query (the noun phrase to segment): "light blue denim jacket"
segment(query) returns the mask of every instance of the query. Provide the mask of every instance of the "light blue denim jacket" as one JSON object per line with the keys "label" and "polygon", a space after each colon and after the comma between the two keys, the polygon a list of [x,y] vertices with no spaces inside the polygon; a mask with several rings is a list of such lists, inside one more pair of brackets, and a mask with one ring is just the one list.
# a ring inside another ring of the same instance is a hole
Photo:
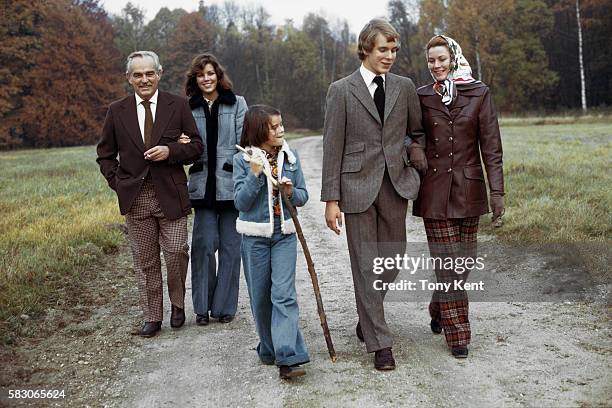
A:
{"label": "light blue denim jacket", "polygon": [[[251,236],[272,237],[274,226],[274,217],[272,205],[272,183],[263,172],[257,177],[250,171],[250,164],[243,153],[238,153],[233,157],[234,203],[239,212],[239,216],[236,223],[236,228],[239,233]],[[277,163],[279,168],[278,181],[284,177],[289,178],[293,185],[293,191],[290,201],[296,207],[300,207],[306,204],[308,197],[304,178],[297,153],[289,149],[286,140],[279,154]],[[288,210],[283,204],[281,199],[282,218],[281,216],[281,234],[290,234],[295,232],[295,226]],[[248,147],[254,154],[260,156],[266,168],[270,168],[269,163],[265,158],[265,154],[258,148]]]}
{"label": "light blue denim jacket", "polygon": [[[244,117],[247,110],[247,104],[244,97],[236,95],[236,102],[231,105],[220,103],[218,111],[218,134],[215,175],[216,179],[216,200],[234,200],[233,188],[232,171],[228,169],[232,162],[232,158],[237,152],[235,145],[239,144],[243,125]],[[203,200],[206,192],[206,183],[209,171],[208,166],[208,150],[206,144],[206,119],[204,108],[201,106],[191,110],[199,132],[204,142],[204,151],[199,159],[190,170],[188,188],[190,200]]]}

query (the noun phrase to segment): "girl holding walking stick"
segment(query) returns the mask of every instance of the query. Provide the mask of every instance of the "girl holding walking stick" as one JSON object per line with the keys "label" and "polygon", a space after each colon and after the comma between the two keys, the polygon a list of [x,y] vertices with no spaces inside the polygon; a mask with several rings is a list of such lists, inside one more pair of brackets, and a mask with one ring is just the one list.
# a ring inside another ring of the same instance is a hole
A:
{"label": "girl holding walking stick", "polygon": [[243,236],[241,247],[242,260],[254,319],[260,342],[256,349],[263,364],[279,366],[279,378],[288,379],[304,375],[305,371],[301,365],[309,362],[309,355],[299,329],[299,314],[295,284],[297,249],[296,230],[288,209],[283,204],[280,193],[272,179],[278,182],[294,207],[301,207],[308,201],[308,194],[298,156],[285,141],[281,114],[277,109],[264,105],[254,105],[246,112],[240,144],[247,152],[234,155],[233,164],[234,196],[235,205],[239,212],[236,228]]}

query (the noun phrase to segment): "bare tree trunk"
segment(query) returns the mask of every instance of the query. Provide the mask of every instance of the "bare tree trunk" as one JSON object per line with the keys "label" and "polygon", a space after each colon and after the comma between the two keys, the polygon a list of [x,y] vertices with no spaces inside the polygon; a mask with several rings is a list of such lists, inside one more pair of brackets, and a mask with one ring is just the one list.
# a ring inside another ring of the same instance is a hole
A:
{"label": "bare tree trunk", "polygon": [[333,82],[336,76],[336,65],[338,50],[338,41],[334,39],[334,45],[332,57],[332,63],[329,81],[330,83]]}
{"label": "bare tree trunk", "polygon": [[323,78],[326,78],[326,64],[325,45],[323,28],[323,24],[321,24],[320,27],[320,52],[322,75]]}
{"label": "bare tree trunk", "polygon": [[585,80],[583,57],[582,32],[580,20],[580,11],[579,0],[576,0],[576,12],[578,32],[579,58],[580,77],[581,85],[581,104],[583,113],[587,112]]}
{"label": "bare tree trunk", "polygon": [[[327,79],[326,72],[326,63],[325,46],[325,42],[323,28],[323,24],[320,24],[320,44],[321,50],[320,48],[321,66],[322,70],[321,73],[323,78]],[[325,90],[321,87],[320,98],[320,102],[319,102],[321,114],[324,115],[325,105]],[[312,124],[309,124],[310,127],[313,127]]]}
{"label": "bare tree trunk", "polygon": [[479,50],[479,43],[478,36],[476,39],[475,48],[476,66],[477,64],[478,80],[482,82],[482,71],[480,55]]}
{"label": "bare tree trunk", "polygon": [[476,51],[476,57],[478,76],[478,80],[481,81],[482,81],[482,73],[480,55],[478,49]]}
{"label": "bare tree trunk", "polygon": [[260,78],[259,65],[257,62],[255,65],[256,80],[258,88],[259,94],[260,94],[260,98],[262,101],[264,100],[263,95],[263,91],[262,82]]}

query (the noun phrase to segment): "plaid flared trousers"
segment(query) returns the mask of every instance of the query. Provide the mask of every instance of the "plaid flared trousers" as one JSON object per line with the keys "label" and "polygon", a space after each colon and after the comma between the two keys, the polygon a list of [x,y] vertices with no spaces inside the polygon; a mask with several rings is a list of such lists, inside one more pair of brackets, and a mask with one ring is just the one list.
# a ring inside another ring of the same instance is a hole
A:
{"label": "plaid flared trousers", "polygon": [[187,216],[174,220],[165,218],[151,182],[148,178],[143,184],[139,193],[126,217],[126,221],[139,293],[140,304],[147,322],[163,321],[163,287],[160,253],[160,245],[163,252],[167,273],[167,283],[170,301],[173,305],[184,309],[185,281],[188,267],[189,253],[187,222]]}
{"label": "plaid flared trousers", "polygon": [[[431,256],[444,258],[471,257],[475,258],[477,249],[477,236],[479,217],[469,217],[441,220],[425,218],[424,224]],[[465,290],[453,290],[447,291],[434,291],[429,307],[429,312],[432,319],[441,323],[449,347],[466,346],[470,343],[471,331],[468,314],[469,310],[468,296]],[[452,269],[436,268],[436,277],[438,282],[451,283],[460,280],[466,281],[470,271],[459,273]]]}

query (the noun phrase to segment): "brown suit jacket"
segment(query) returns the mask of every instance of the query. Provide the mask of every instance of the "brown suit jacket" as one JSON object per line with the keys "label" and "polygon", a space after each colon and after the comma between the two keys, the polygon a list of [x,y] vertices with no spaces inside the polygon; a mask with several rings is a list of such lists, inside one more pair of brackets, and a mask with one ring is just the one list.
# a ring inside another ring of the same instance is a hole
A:
{"label": "brown suit jacket", "polygon": [[[131,95],[111,104],[107,112],[100,141],[97,146],[97,162],[110,187],[117,193],[121,215],[128,213],[148,173],[150,173],[152,182],[163,213],[169,219],[177,219],[189,214],[191,210],[187,189],[187,179],[182,165],[197,161],[203,150],[203,144],[186,99],[169,93],[159,91],[158,100],[152,136],[152,146],[164,145],[169,147],[169,156],[167,160],[156,162],[144,160],[145,148],[138,122],[135,97]],[[191,137],[191,143],[186,144],[177,143],[182,132]]]}
{"label": "brown suit jacket", "polygon": [[426,133],[426,153],[428,165],[427,173],[422,181],[418,199],[414,202],[412,215],[436,219],[459,218],[478,216],[488,212],[488,206],[484,174],[481,163],[481,155],[486,169],[491,192],[504,193],[502,158],[502,145],[495,107],[488,87],[481,83],[457,85],[458,94],[449,108],[443,104],[439,95],[435,93],[431,84],[418,89],[423,115],[423,122]]}

